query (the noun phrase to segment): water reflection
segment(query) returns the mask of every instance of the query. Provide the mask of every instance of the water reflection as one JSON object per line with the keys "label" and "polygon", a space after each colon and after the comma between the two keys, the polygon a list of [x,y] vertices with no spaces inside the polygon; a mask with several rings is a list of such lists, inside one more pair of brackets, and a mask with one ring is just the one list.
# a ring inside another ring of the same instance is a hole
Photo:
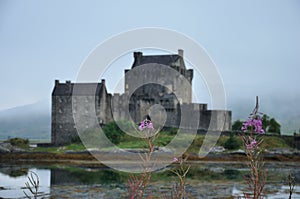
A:
{"label": "water reflection", "polygon": [[107,168],[105,169],[99,169],[79,168],[70,167],[66,168],[57,168],[51,169],[51,185],[81,185],[88,184],[86,185],[97,184],[103,184],[120,183],[124,182],[125,178],[129,175],[124,173],[122,174],[116,171]]}
{"label": "water reflection", "polygon": [[27,167],[15,166],[5,166],[7,167],[2,167],[0,171],[3,174],[5,174],[11,177],[18,177],[23,176],[28,174],[29,169]]}
{"label": "water reflection", "polygon": [[[40,179],[40,190],[46,198],[76,198],[126,198],[127,190],[126,186],[129,174],[112,170],[107,168],[90,168],[63,166],[34,166],[0,165],[0,197],[9,198],[20,198],[24,197],[23,191],[25,184],[28,180],[27,177],[31,171],[37,173]],[[237,197],[243,193],[247,187],[244,178],[248,171],[246,165],[238,163],[200,163],[193,164],[187,178],[189,184],[187,188],[190,194],[190,198],[223,198],[233,196]],[[299,183],[300,175],[300,169],[297,163],[290,163],[286,164],[282,163],[269,163],[265,165],[268,169],[268,180],[266,190],[268,194],[267,198],[288,198],[287,174],[292,171]],[[165,193],[168,194],[172,188],[173,183],[176,179],[171,172],[165,170],[153,174],[150,188],[155,196],[160,196]],[[295,189],[294,198],[300,198],[300,188],[298,185]]]}
{"label": "water reflection", "polygon": [[28,182],[28,177],[30,174],[30,172],[35,172],[39,177],[39,183],[40,185],[39,192],[46,196],[50,194],[50,189],[51,185],[50,180],[51,171],[48,169],[39,169],[26,167],[14,166],[2,166],[0,169],[0,197],[7,198],[24,198],[24,194],[23,191],[27,191],[25,188],[25,182]]}

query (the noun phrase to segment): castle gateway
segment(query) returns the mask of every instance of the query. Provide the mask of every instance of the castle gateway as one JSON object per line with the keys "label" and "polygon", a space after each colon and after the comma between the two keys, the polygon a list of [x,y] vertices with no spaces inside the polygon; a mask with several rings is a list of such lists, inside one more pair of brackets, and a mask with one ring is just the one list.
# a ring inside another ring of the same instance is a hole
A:
{"label": "castle gateway", "polygon": [[[83,129],[89,129],[98,127],[114,121],[123,120],[132,120],[137,124],[148,116],[152,118],[156,118],[156,122],[160,122],[163,127],[179,127],[188,130],[194,129],[202,131],[231,131],[231,111],[225,110],[207,110],[207,104],[192,103],[192,90],[193,70],[186,68],[183,57],[183,50],[178,50],[178,54],[166,55],[143,55],[142,52],[134,52],[134,61],[130,70],[125,70],[125,84],[124,93],[120,94],[111,94],[107,92],[105,79],[98,83],[72,83],[69,81],[62,83],[55,79],[55,84],[52,94],[52,144],[57,145],[64,145],[72,142],[78,138],[77,132],[78,128]],[[196,125],[191,126],[187,120],[196,119]]]}

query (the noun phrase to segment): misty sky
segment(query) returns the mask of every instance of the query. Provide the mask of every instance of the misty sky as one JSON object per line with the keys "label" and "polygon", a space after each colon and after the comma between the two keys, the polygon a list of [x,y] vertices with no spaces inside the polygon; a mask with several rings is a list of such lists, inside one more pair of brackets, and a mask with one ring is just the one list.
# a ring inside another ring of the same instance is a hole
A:
{"label": "misty sky", "polygon": [[[33,0],[22,1],[10,0],[0,0],[0,88],[2,92],[0,100],[0,110],[32,103],[42,100],[48,100],[49,102],[55,79],[62,81],[69,80],[75,81],[80,65],[88,55],[97,45],[116,34],[137,28],[148,27],[159,27],[174,30],[191,37],[204,47],[218,68],[224,82],[229,108],[239,101],[245,102],[252,109],[256,95],[260,96],[262,106],[274,109],[272,102],[275,106],[284,101],[294,108],[299,107],[298,102],[300,95],[300,2],[296,0],[269,0],[265,1],[257,0],[242,1],[238,0],[220,1],[181,1],[169,0],[163,1],[157,0],[147,1],[135,0],[125,1],[117,0],[105,1],[47,0],[43,1]],[[113,85],[108,77],[113,77],[117,79],[123,74],[123,69],[131,67],[132,54],[117,62],[125,65],[111,69],[113,73],[106,76],[108,86]],[[199,96],[201,102],[207,102],[202,86],[195,83],[194,88]]]}

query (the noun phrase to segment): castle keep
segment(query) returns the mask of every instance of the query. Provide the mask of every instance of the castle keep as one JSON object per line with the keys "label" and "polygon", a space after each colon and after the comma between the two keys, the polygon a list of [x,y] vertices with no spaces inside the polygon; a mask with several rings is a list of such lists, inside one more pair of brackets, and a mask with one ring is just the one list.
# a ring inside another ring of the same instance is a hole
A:
{"label": "castle keep", "polygon": [[[192,103],[192,90],[193,70],[186,68],[183,57],[183,50],[178,50],[178,54],[166,55],[143,55],[142,52],[134,52],[134,61],[130,70],[125,70],[125,76],[124,93],[120,94],[111,94],[107,92],[105,79],[98,83],[72,83],[69,81],[62,83],[56,80],[52,95],[52,144],[59,145],[70,143],[78,138],[74,115],[80,113],[80,118],[89,118],[90,112],[95,113],[96,117],[96,121],[88,122],[84,119],[80,120],[80,128],[89,129],[104,125],[110,122],[120,120],[132,120],[136,123],[140,122],[148,115],[158,118],[158,121],[162,121],[163,126],[168,127],[180,127],[189,130],[189,126],[184,124],[182,116],[187,114],[191,117],[195,114],[199,115],[197,130],[208,131],[227,131],[231,130],[231,111],[223,110],[207,110],[207,104]],[[79,106],[74,105],[74,102],[81,102]]]}

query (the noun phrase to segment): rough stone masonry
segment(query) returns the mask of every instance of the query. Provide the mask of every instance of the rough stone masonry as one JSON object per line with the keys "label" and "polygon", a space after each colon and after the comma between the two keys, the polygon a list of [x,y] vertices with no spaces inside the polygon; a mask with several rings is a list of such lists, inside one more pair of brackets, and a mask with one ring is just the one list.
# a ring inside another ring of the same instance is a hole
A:
{"label": "rough stone masonry", "polygon": [[[120,94],[119,93],[111,94],[107,92],[105,79],[98,83],[72,83],[67,80],[64,84],[55,79],[55,85],[52,94],[52,145],[62,145],[70,143],[78,139],[77,128],[89,130],[117,120],[132,120],[136,123],[140,122],[148,115],[160,121],[164,127],[180,127],[187,131],[192,128],[201,131],[231,131],[231,111],[227,110],[207,110],[207,104],[192,103],[192,91],[193,69],[186,69],[183,56],[183,50],[179,49],[178,54],[164,55],[145,55],[141,52],[134,52],[134,61],[130,70],[125,70],[125,84],[124,93]],[[77,121],[80,125],[75,126],[75,119],[74,115],[80,115],[79,122]],[[196,118],[196,126],[190,125],[189,121]],[[96,119],[90,120],[92,114]]]}

